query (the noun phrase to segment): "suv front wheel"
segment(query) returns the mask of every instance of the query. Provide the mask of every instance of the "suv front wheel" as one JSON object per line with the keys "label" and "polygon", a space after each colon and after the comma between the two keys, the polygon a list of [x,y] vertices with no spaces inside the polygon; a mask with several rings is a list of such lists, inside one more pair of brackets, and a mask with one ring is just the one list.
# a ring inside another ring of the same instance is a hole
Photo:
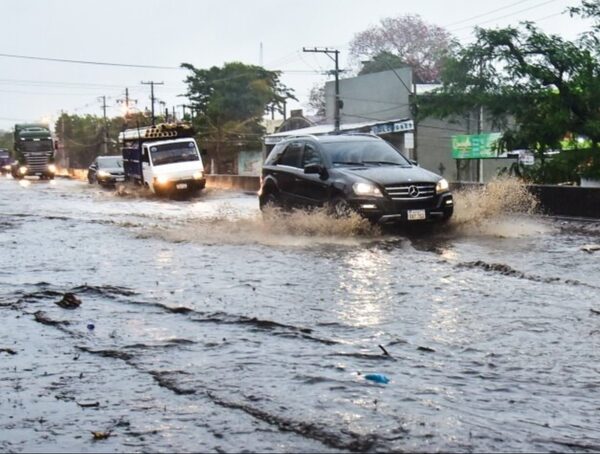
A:
{"label": "suv front wheel", "polygon": [[271,192],[267,194],[260,200],[260,209],[262,210],[266,208],[267,207],[279,207],[280,203],[279,198],[273,193]]}

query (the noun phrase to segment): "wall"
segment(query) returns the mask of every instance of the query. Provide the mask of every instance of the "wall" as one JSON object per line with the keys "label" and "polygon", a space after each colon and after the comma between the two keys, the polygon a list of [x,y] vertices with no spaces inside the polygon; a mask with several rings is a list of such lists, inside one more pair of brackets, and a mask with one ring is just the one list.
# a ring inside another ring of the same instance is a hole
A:
{"label": "wall", "polygon": [[260,178],[255,176],[224,175],[207,175],[207,187],[209,188],[229,190],[239,190],[253,192],[257,192],[260,187]]}
{"label": "wall", "polygon": [[[340,97],[345,106],[340,110],[341,118],[341,123],[355,123],[366,122],[374,120],[402,119],[411,117],[409,106],[409,93],[407,87],[412,89],[412,70],[408,68],[401,68],[394,71],[386,71],[339,80]],[[335,81],[330,81],[325,84],[326,111],[327,123],[334,123]],[[402,78],[402,83],[398,78],[398,74]]]}

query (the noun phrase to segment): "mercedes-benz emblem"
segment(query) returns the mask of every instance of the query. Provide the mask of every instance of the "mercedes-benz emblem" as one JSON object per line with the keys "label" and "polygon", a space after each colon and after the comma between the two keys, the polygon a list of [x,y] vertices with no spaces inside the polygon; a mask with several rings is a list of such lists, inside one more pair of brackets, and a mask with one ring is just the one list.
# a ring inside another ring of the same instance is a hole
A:
{"label": "mercedes-benz emblem", "polygon": [[414,198],[419,196],[419,190],[416,186],[412,185],[408,188],[408,192],[409,196]]}

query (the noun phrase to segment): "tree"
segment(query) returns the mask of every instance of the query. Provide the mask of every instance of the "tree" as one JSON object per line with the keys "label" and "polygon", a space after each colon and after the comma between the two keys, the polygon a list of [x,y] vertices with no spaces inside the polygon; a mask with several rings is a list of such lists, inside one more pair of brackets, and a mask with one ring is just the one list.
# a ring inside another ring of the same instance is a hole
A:
{"label": "tree", "polygon": [[[589,45],[591,39],[597,38],[597,32],[585,34],[581,39],[572,42],[555,35],[545,34],[531,23],[524,23],[518,28],[511,27],[493,30],[477,29],[477,42],[464,48],[446,60],[442,76],[443,88],[428,98],[421,98],[419,108],[422,115],[432,115],[444,118],[482,107],[500,129],[504,130],[500,146],[506,149],[528,148],[536,151],[542,163],[538,179],[544,180],[545,155],[548,150],[559,150],[564,144],[563,138],[583,136],[589,138],[593,148],[597,150],[600,140],[600,57]],[[597,151],[594,156],[598,159]]]}
{"label": "tree", "polygon": [[240,146],[260,147],[260,140],[265,131],[261,122],[268,105],[281,109],[287,99],[296,99],[292,91],[280,82],[280,72],[267,70],[262,67],[233,62],[220,67],[213,66],[209,69],[198,69],[190,64],[185,63],[181,66],[191,71],[185,81],[188,87],[186,95],[190,100],[193,108],[197,114],[195,123],[199,130],[200,141],[216,156],[218,162],[221,158],[221,151],[229,152]]}
{"label": "tree", "polygon": [[324,117],[326,113],[325,85],[315,84],[310,91],[308,104],[311,108],[315,110],[315,115]]}
{"label": "tree", "polygon": [[105,140],[104,129],[107,125],[109,133],[108,143],[106,148],[109,155],[121,154],[117,141],[119,133],[125,129],[151,125],[151,119],[140,113],[131,114],[126,117],[115,117],[107,119],[106,126],[103,118],[93,115],[70,115],[64,112],[56,121],[54,129],[64,148],[65,155],[69,160],[69,166],[73,168],[87,168],[96,157],[104,153],[104,144]]}
{"label": "tree", "polygon": [[367,29],[355,35],[350,44],[350,55],[356,61],[360,62],[372,59],[378,59],[380,64],[385,64],[391,54],[399,58],[398,62],[413,67],[415,82],[428,83],[439,81],[443,57],[452,49],[453,45],[450,33],[441,27],[426,23],[419,15],[406,15],[395,17],[382,18],[379,25]]}
{"label": "tree", "polygon": [[0,129],[0,148],[4,148],[10,150],[14,149],[13,148],[13,141],[14,143],[13,133],[9,131],[1,131]]}
{"label": "tree", "polygon": [[407,64],[398,56],[387,51],[382,51],[374,56],[371,60],[363,62],[363,65],[358,75],[361,75],[379,72],[395,69],[407,66]]}

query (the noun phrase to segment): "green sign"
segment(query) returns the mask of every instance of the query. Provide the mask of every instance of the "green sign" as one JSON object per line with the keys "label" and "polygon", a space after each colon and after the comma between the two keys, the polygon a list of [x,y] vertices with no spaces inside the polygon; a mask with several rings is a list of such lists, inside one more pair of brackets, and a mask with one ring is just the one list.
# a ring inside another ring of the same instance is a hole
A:
{"label": "green sign", "polygon": [[483,159],[496,158],[498,154],[495,146],[497,141],[501,137],[501,133],[486,133],[488,134],[468,135],[452,135],[452,157],[455,159]]}

